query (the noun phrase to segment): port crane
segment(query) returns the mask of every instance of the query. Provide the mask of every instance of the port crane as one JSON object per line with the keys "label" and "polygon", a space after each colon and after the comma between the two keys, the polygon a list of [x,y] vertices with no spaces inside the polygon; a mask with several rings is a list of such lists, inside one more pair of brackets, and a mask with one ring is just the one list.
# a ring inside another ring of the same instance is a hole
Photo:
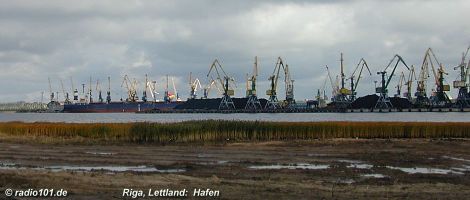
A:
{"label": "port crane", "polygon": [[453,87],[459,89],[458,96],[456,102],[457,105],[462,108],[470,106],[470,95],[468,89],[469,85],[467,81],[468,81],[469,72],[470,64],[470,60],[466,63],[465,63],[467,55],[470,49],[470,45],[466,50],[466,51],[462,53],[462,57],[461,62],[457,67],[454,67],[454,70],[460,70],[459,73],[460,79],[453,82]]}
{"label": "port crane", "polygon": [[175,98],[177,102],[180,102],[181,100],[179,96],[179,94],[177,90],[176,85],[174,81],[174,77],[171,78],[171,79],[174,93],[173,98]]}
{"label": "port crane", "polygon": [[278,57],[274,70],[272,74],[268,79],[271,83],[270,85],[270,89],[266,91],[266,95],[270,96],[269,97],[268,101],[265,106],[265,109],[277,109],[280,107],[277,96],[277,87],[279,76],[279,74],[282,67],[283,71],[285,68],[283,61],[281,57]]}
{"label": "port crane", "polygon": [[407,88],[407,91],[402,95],[406,98],[411,102],[412,102],[412,84],[416,79],[416,77],[414,65],[411,65],[407,80],[405,83]]}
{"label": "port crane", "polygon": [[330,84],[332,88],[332,99],[333,101],[336,96],[337,96],[339,89],[338,81],[338,77],[336,77],[336,82],[334,82],[331,76],[330,70],[329,69],[327,65],[326,66],[328,78],[330,82]]}
{"label": "port crane", "polygon": [[293,108],[294,108],[295,104],[296,104],[294,96],[294,80],[292,80],[291,75],[289,69],[289,65],[286,64],[285,71],[284,69],[285,75],[285,86],[286,98],[284,102],[284,107]]}
{"label": "port crane", "polygon": [[[347,79],[351,81],[350,84],[350,101],[352,102],[356,99],[357,91],[358,84],[362,77],[362,74],[364,67],[366,68],[370,76],[372,75],[372,74],[366,61],[364,58],[361,58],[355,69],[351,75],[351,76]],[[355,75],[358,70],[359,68],[359,73],[356,79],[356,75]]]}
{"label": "port crane", "polygon": [[147,81],[146,83],[147,87],[149,90],[153,100],[153,102],[157,102],[157,96],[155,96],[159,93],[156,92],[156,81]]}
{"label": "port crane", "polygon": [[108,75],[108,87],[106,101],[108,104],[111,102],[111,92],[110,89],[111,91],[110,82],[110,78]]}
{"label": "port crane", "polygon": [[62,92],[63,93],[65,98],[64,100],[64,104],[69,104],[71,103],[69,98],[69,94],[70,93],[66,92],[62,79],[60,80]]}
{"label": "port crane", "polygon": [[246,90],[246,95],[248,99],[246,104],[245,109],[250,110],[255,110],[262,109],[261,103],[257,97],[256,88],[256,82],[258,74],[258,61],[257,56],[255,56],[255,60],[253,68],[253,72],[251,76],[250,77],[247,73]]}
{"label": "port crane", "polygon": [[215,73],[215,74],[217,78],[216,79],[219,84],[223,89],[223,96],[219,105],[219,110],[230,110],[235,109],[235,106],[233,101],[231,97],[232,96],[234,95],[234,90],[231,88],[236,87],[234,78],[227,75],[222,66],[218,60],[219,59],[215,59],[211,65],[208,74],[207,72],[207,77],[211,76],[211,72]]}
{"label": "port crane", "polygon": [[441,63],[437,71],[438,72],[434,72],[436,81],[436,94],[431,100],[432,105],[435,107],[446,107],[450,106],[452,102],[451,101],[449,97],[446,93],[446,92],[450,91],[450,85],[444,83],[445,79],[444,80],[444,75],[448,75],[448,74],[444,69],[443,64]]}
{"label": "port crane", "polygon": [[51,81],[49,77],[48,76],[49,88],[50,98],[50,102],[54,102],[55,100],[55,95],[53,91],[52,90]]}
{"label": "port crane", "polygon": [[89,103],[93,103],[92,90],[92,78],[90,75],[89,81],[89,85],[88,90],[89,88],[88,96],[89,94],[88,98],[89,96]]}
{"label": "port crane", "polygon": [[143,102],[147,102],[147,97],[148,83],[147,85],[148,81],[148,76],[149,75],[145,74],[145,81],[144,88],[142,94],[142,100]]}
{"label": "port crane", "polygon": [[104,99],[103,100],[101,86],[98,78],[96,82],[96,86],[95,88],[98,92],[98,98],[100,103],[103,103]]}
{"label": "port crane", "polygon": [[193,82],[192,77],[192,73],[191,71],[189,77],[190,93],[190,99],[195,99],[197,98],[197,94],[198,88],[202,88],[202,86],[198,78],[196,78]]}
{"label": "port crane", "polygon": [[344,61],[343,57],[343,53],[340,53],[340,73],[341,87],[337,92],[336,96],[334,98],[335,106],[339,108],[346,108],[351,103],[351,99],[348,98],[348,95],[352,95],[352,91],[346,88],[345,87],[345,81],[346,77],[344,73],[344,67],[343,63]]}
{"label": "port crane", "polygon": [[325,77],[325,79],[322,86],[321,85],[321,89],[318,89],[317,92],[316,98],[318,105],[318,107],[323,108],[321,107],[326,107],[326,101],[328,98],[326,94],[326,89],[325,91],[326,84],[329,78],[330,77]]}
{"label": "port crane", "polygon": [[[288,65],[284,65],[283,61],[281,57],[278,57],[274,70],[272,74],[268,79],[271,83],[270,85],[270,89],[266,91],[266,95],[270,96],[269,97],[267,104],[265,105],[265,109],[291,108],[293,108],[295,104],[294,93],[294,80],[291,79],[291,77]],[[285,100],[284,100],[282,105],[280,105],[277,96],[277,89],[278,81],[281,68],[284,72],[284,80],[286,96]]]}
{"label": "port crane", "polygon": [[[423,64],[424,68],[428,69],[430,64],[434,77],[435,84],[436,86],[436,90],[435,95],[431,96],[429,100],[432,106],[437,107],[445,107],[450,105],[451,103],[450,99],[445,92],[450,91],[450,86],[446,84],[444,84],[444,75],[448,75],[447,74],[444,70],[443,64],[439,62],[435,54],[431,48],[428,48],[425,53],[425,56],[423,60]],[[437,71],[435,66],[438,66]]]}
{"label": "port crane", "polygon": [[399,80],[396,86],[394,87],[397,89],[397,93],[393,96],[397,97],[401,97],[401,93],[402,89],[405,79],[405,75],[403,71],[400,74]]}
{"label": "port crane", "polygon": [[[215,81],[211,76],[211,78],[208,84],[204,87],[203,92],[203,98],[206,99],[207,99],[210,92],[212,88],[215,83]],[[218,88],[217,88],[218,90],[220,89]]]}
{"label": "port crane", "polygon": [[[388,96],[388,89],[387,89],[394,75],[398,65],[401,62],[408,70],[410,69],[406,63],[400,55],[396,54],[390,61],[384,70],[385,71],[380,71],[376,73],[381,76],[381,85],[380,87],[376,87],[376,93],[379,93],[379,98],[376,103],[375,108],[379,108],[384,109],[389,108],[393,108],[393,106]],[[387,70],[394,62],[395,60],[396,62],[389,76],[387,78]]]}
{"label": "port crane", "polygon": [[127,90],[128,97],[126,101],[135,102],[137,101],[138,97],[137,98],[137,93],[136,89],[137,81],[134,79],[132,82],[130,79],[128,76],[129,75],[125,75],[122,82],[121,86],[122,88],[125,84],[125,87]]}
{"label": "port crane", "polygon": [[[428,48],[425,53],[422,64],[420,69],[420,73],[418,77],[417,86],[417,91],[415,94],[416,98],[415,105],[418,107],[429,107],[431,103],[428,97],[427,96],[427,80],[430,76],[429,72],[429,68],[430,64],[433,69],[434,69],[434,65],[438,62],[434,54],[431,49],[432,48]],[[435,59],[434,61],[431,59]]]}

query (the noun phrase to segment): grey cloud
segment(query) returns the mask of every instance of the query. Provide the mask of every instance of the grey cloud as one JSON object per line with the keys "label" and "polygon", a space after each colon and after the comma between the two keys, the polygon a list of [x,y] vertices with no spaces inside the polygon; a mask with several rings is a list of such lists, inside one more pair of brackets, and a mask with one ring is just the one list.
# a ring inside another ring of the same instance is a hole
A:
{"label": "grey cloud", "polygon": [[[268,86],[267,78],[273,69],[277,56],[282,56],[291,67],[296,86],[296,98],[313,98],[316,89],[320,88],[326,77],[325,65],[329,65],[333,73],[339,73],[339,53],[344,51],[346,71],[349,75],[362,56],[368,61],[373,72],[381,70],[395,53],[401,54],[409,64],[419,65],[426,48],[433,47],[440,60],[448,66],[449,82],[457,76],[451,67],[459,62],[461,52],[469,45],[470,25],[464,22],[470,15],[467,11],[470,4],[466,1],[328,1],[324,0],[314,1],[290,0],[267,1],[107,1],[24,1],[0,2],[0,68],[4,73],[0,74],[1,101],[14,101],[32,97],[48,90],[47,77],[52,77],[54,90],[60,90],[58,79],[65,80],[66,87],[70,87],[69,78],[73,76],[76,87],[81,83],[87,83],[90,76],[104,80],[110,75],[115,93],[119,93],[123,74],[142,79],[146,73],[163,84],[165,74],[173,75],[182,95],[187,96],[187,77],[190,71],[199,79],[204,80],[210,64],[216,57],[239,82],[238,95],[243,95],[245,74],[251,70],[254,55],[258,55],[260,59],[259,91],[264,91]],[[373,93],[373,80],[379,79],[375,75],[363,79],[360,95]],[[14,88],[11,83],[16,83]]]}

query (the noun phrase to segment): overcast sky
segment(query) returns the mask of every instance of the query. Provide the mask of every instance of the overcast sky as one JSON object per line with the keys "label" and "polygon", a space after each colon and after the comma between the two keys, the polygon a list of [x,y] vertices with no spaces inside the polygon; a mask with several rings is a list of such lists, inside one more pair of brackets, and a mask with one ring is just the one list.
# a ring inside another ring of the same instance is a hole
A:
{"label": "overcast sky", "polygon": [[[207,85],[206,75],[213,60],[218,58],[229,75],[234,76],[238,83],[237,96],[244,96],[246,72],[251,74],[254,56],[259,56],[259,77],[258,92],[263,98],[268,85],[268,78],[273,70],[277,57],[281,56],[289,67],[295,82],[295,99],[312,99],[325,80],[326,76],[325,64],[336,75],[339,71],[339,54],[344,53],[345,74],[350,75],[361,58],[365,58],[370,65],[373,75],[362,80],[359,87],[359,95],[373,94],[374,80],[379,80],[376,72],[383,69],[394,54],[400,54],[409,65],[420,65],[426,49],[432,47],[438,58],[444,65],[449,73],[447,82],[451,83],[458,75],[452,68],[460,63],[461,54],[470,45],[470,0],[437,1],[400,0],[396,1],[329,1],[325,0],[311,1],[289,0],[267,1],[202,1],[110,0],[50,1],[25,0],[1,1],[0,7],[0,102],[25,101],[40,101],[41,91],[45,91],[45,102],[47,98],[49,76],[51,78],[53,91],[61,91],[59,82],[62,78],[66,90],[71,90],[70,76],[74,81],[75,87],[87,82],[91,75],[95,86],[97,78],[104,82],[110,75],[113,99],[117,100],[124,94],[120,84],[125,74],[143,81],[145,74],[157,81],[159,93],[164,89],[164,76],[168,74],[175,77],[175,82],[181,96],[185,99],[189,94],[188,79],[189,71]],[[389,96],[396,92],[392,87]],[[398,73],[405,68],[399,66]]]}

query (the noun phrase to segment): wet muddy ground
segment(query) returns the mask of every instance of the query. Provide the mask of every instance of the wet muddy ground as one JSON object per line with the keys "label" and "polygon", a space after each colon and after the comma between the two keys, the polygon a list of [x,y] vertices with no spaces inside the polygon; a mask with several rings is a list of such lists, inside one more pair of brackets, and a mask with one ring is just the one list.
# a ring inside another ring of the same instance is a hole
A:
{"label": "wet muddy ground", "polygon": [[[29,142],[4,142],[0,144],[0,199],[6,198],[3,193],[4,189],[51,188],[68,190],[68,199],[121,199],[124,188],[147,191],[151,189],[170,189],[179,190],[186,189],[191,192],[196,188],[216,190],[220,191],[219,199],[401,199],[467,199],[470,195],[470,140],[432,140],[424,139],[402,140],[372,140],[337,139],[333,140],[250,143],[232,143],[220,145],[178,145],[172,146],[125,144],[119,145],[66,145],[36,144]],[[194,198],[199,199],[189,194],[188,199]]]}

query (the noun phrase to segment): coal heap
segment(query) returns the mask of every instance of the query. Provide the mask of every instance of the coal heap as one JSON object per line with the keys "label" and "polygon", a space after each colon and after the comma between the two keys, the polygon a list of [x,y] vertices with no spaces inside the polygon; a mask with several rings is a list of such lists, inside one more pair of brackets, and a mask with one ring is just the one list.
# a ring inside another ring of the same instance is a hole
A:
{"label": "coal heap", "polygon": [[[370,109],[375,107],[376,103],[379,98],[379,96],[375,94],[371,95],[368,95],[357,99],[353,102],[351,103],[350,108],[355,109]],[[405,108],[411,108],[412,104],[409,100],[405,98],[395,97],[390,97],[390,101],[392,104],[394,108],[404,109]]]}
{"label": "coal heap", "polygon": [[399,97],[391,97],[390,100],[392,104],[395,108],[405,109],[406,108],[412,108],[413,106],[413,105],[408,99]]}
{"label": "coal heap", "polygon": [[[213,99],[190,99],[184,103],[176,106],[175,109],[189,109],[208,110],[217,110],[219,107],[221,100],[221,98],[215,98]],[[248,98],[232,98],[232,99],[237,110],[241,110],[245,108]],[[262,106],[264,107],[268,100],[264,99],[259,99]]]}
{"label": "coal heap", "polygon": [[365,109],[369,109],[374,108],[379,97],[378,95],[372,94],[374,95],[369,95],[362,97],[357,98],[355,101],[350,104],[350,108],[355,109],[361,109],[361,108]]}

